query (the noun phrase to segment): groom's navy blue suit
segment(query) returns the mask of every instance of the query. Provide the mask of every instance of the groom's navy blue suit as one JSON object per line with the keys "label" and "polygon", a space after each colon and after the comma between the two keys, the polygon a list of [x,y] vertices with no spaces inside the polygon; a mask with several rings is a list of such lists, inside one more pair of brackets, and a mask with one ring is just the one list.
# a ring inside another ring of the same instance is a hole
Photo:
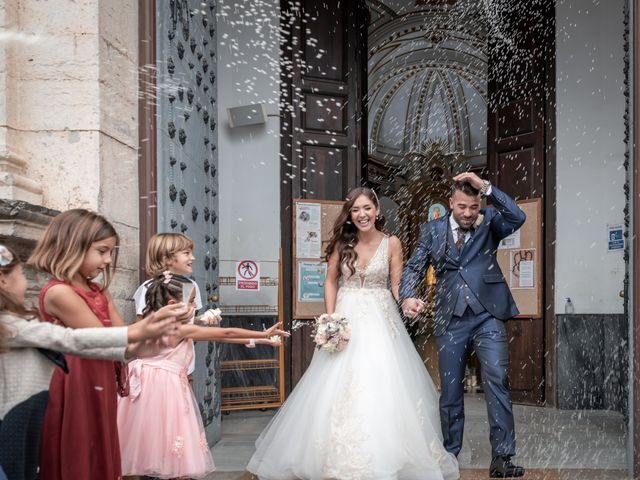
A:
{"label": "groom's navy blue suit", "polygon": [[493,207],[480,210],[483,218],[461,249],[456,246],[449,215],[422,225],[417,248],[403,271],[400,287],[400,299],[416,297],[416,287],[423,282],[427,266],[433,265],[436,275],[434,326],[439,353],[439,366],[441,386],[440,408],[441,422],[445,448],[456,456],[461,449],[464,424],[463,383],[468,349],[472,344],[481,363],[483,386],[487,403],[490,428],[490,439],[494,456],[515,456],[515,438],[513,417],[507,376],[508,360],[508,346],[504,322],[519,313],[497,262],[496,253],[500,241],[518,229],[525,222],[525,215],[512,199],[493,185],[489,197],[493,202]]}

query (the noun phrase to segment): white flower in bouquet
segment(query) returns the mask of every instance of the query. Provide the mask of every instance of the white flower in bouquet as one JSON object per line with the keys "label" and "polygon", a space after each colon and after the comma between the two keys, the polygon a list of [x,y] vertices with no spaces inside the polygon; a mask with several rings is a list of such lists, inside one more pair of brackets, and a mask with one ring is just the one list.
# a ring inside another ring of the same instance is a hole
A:
{"label": "white flower in bouquet", "polygon": [[333,314],[324,314],[317,318],[315,327],[312,336],[316,344],[316,348],[332,353],[342,351],[347,345],[351,335],[351,331],[347,318],[335,313]]}

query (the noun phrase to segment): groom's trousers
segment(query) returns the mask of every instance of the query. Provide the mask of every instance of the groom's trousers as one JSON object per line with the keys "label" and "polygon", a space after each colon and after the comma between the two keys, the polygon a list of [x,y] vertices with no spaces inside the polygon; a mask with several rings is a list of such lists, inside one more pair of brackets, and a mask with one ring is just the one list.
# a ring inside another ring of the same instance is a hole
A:
{"label": "groom's trousers", "polygon": [[514,422],[507,375],[508,361],[508,344],[504,322],[495,318],[485,311],[477,315],[468,307],[461,317],[453,317],[444,334],[436,337],[439,355],[439,367],[441,388],[440,405],[441,426],[446,450],[457,456],[462,447],[464,424],[464,385],[465,369],[469,348],[473,346],[481,364],[482,384],[485,393],[490,429],[490,438],[493,456],[515,456],[515,441]]}

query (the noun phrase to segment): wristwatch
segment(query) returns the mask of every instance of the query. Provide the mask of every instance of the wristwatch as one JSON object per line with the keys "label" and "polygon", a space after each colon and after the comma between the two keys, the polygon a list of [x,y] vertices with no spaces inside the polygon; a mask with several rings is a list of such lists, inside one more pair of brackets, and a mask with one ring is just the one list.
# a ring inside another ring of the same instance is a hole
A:
{"label": "wristwatch", "polygon": [[486,196],[491,186],[491,185],[490,181],[486,180],[482,180],[482,186],[480,189],[480,194],[484,197]]}

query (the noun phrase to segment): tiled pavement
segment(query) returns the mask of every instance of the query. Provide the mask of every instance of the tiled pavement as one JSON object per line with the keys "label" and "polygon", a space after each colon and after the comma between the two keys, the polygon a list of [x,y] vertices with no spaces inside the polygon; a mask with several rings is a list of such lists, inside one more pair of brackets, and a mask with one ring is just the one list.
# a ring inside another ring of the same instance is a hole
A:
{"label": "tiled pavement", "polygon": [[[554,409],[520,406],[514,407],[519,455],[513,460],[527,468],[526,480],[613,480],[626,479],[626,431],[623,415],[614,412],[604,411],[562,411]],[[244,472],[244,468],[253,451],[255,439],[273,415],[272,411],[248,411],[232,413],[223,417],[223,439],[212,449],[218,470],[209,476],[206,480],[251,480],[252,476]],[[466,410],[465,439],[459,459],[461,468],[461,480],[486,479],[490,457],[485,404],[482,395],[466,395]]]}

